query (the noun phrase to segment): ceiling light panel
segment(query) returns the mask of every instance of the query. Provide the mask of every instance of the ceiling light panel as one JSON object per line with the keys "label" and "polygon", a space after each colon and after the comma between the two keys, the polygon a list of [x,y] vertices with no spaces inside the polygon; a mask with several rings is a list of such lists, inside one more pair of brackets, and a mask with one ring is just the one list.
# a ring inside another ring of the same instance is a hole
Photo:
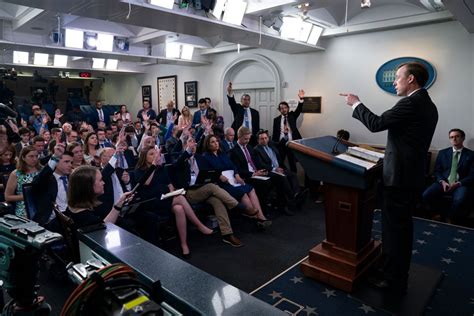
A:
{"label": "ceiling light panel", "polygon": [[289,39],[297,39],[299,36],[302,24],[302,22],[301,18],[297,17],[283,17],[283,25],[282,25],[280,33],[281,37]]}
{"label": "ceiling light panel", "polygon": [[97,35],[97,50],[104,51],[113,51],[114,36],[109,34],[99,33]]}
{"label": "ceiling light panel", "polygon": [[105,59],[101,58],[92,58],[93,61],[92,68],[97,69],[103,69],[105,65]]}
{"label": "ceiling light panel", "polygon": [[191,60],[193,55],[194,47],[195,46],[189,45],[182,45],[181,52],[181,59]]}
{"label": "ceiling light panel", "polygon": [[66,55],[54,55],[54,66],[57,67],[67,67],[68,56]]}
{"label": "ceiling light panel", "polygon": [[165,54],[166,58],[179,58],[180,56],[180,46],[182,46],[178,43],[173,42],[169,43],[166,43],[166,52]]}
{"label": "ceiling light panel", "polygon": [[116,59],[107,59],[106,66],[105,68],[108,70],[116,70],[118,67],[118,60]]}
{"label": "ceiling light panel", "polygon": [[222,20],[223,21],[232,24],[237,25],[241,25],[247,6],[247,2],[246,2],[239,0],[234,0],[230,1],[227,1],[224,14]]}
{"label": "ceiling light panel", "polygon": [[33,61],[34,65],[43,66],[48,66],[49,54],[39,53],[34,53],[34,59]]}
{"label": "ceiling light panel", "polygon": [[161,7],[169,9],[173,9],[174,4],[174,0],[150,0],[150,4]]}
{"label": "ceiling light panel", "polygon": [[14,51],[13,54],[13,63],[22,64],[28,64],[29,62],[29,54],[28,52],[18,51]]}
{"label": "ceiling light panel", "polygon": [[65,29],[65,46],[67,47],[74,48],[78,48],[82,49],[83,48],[84,36],[84,32],[79,30],[69,29]]}
{"label": "ceiling light panel", "polygon": [[310,33],[312,29],[312,23],[304,22],[302,22],[300,26],[300,31],[298,36],[296,39],[300,41],[306,42],[308,40]]}
{"label": "ceiling light panel", "polygon": [[316,25],[313,25],[310,35],[308,39],[307,43],[312,45],[316,45],[323,31],[323,28]]}

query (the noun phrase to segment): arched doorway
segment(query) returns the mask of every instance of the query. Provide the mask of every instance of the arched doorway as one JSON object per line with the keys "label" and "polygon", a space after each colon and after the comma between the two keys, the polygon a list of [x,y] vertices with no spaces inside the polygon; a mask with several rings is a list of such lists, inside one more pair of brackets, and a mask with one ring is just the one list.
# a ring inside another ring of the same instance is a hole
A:
{"label": "arched doorway", "polygon": [[247,54],[238,58],[228,65],[224,71],[221,79],[222,91],[223,91],[222,102],[223,113],[226,127],[231,125],[233,120],[233,116],[228,105],[226,94],[226,88],[229,81],[233,82],[233,87],[236,100],[239,103],[241,94],[248,93],[251,97],[251,106],[260,111],[260,124],[261,128],[272,129],[272,120],[277,114],[276,106],[281,99],[281,78],[277,66],[268,58],[259,54]]}

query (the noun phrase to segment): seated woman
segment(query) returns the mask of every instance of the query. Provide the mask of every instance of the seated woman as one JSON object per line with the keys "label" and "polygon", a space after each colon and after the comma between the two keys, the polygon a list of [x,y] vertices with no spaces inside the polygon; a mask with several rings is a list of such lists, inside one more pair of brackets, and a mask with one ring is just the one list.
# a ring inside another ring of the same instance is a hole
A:
{"label": "seated woman", "polygon": [[153,146],[143,147],[140,153],[135,172],[135,179],[141,179],[149,168],[156,168],[151,174],[145,182],[142,188],[137,192],[137,196],[144,200],[152,198],[156,198],[153,203],[153,212],[168,212],[172,210],[176,219],[176,223],[181,245],[183,257],[188,259],[190,252],[186,237],[186,217],[198,228],[201,233],[208,235],[214,232],[204,225],[196,216],[193,210],[182,194],[174,197],[162,200],[160,199],[161,195],[174,190],[166,171],[161,165],[161,156],[160,151]]}
{"label": "seated woman", "polygon": [[83,147],[80,143],[76,142],[73,142],[67,145],[67,151],[73,153],[73,164],[72,162],[73,169],[86,164],[86,162],[84,158],[84,154]]}
{"label": "seated woman", "polygon": [[[98,214],[94,213],[94,208],[100,204],[98,197],[104,193],[104,182],[101,173],[98,168],[91,166],[85,165],[75,168],[69,177],[67,197],[68,203],[68,207],[65,212],[65,215],[73,219],[76,228],[79,228],[92,225],[97,224],[102,222]],[[118,219],[121,208],[126,200],[131,197],[132,192],[125,192],[120,198],[103,220],[105,222],[115,223]]]}
{"label": "seated woman", "polygon": [[229,183],[229,179],[222,175],[220,177],[220,181],[219,185],[231,195],[243,204],[248,208],[253,208],[259,211],[255,214],[258,226],[264,228],[271,225],[271,221],[264,216],[258,197],[253,187],[245,183],[238,173],[236,167],[225,153],[221,152],[219,147],[220,143],[217,137],[213,135],[208,135],[204,141],[204,160],[206,163],[208,169],[233,170],[236,182],[240,184],[240,186],[234,186]]}
{"label": "seated woman", "polygon": [[84,158],[87,164],[98,166],[100,165],[100,160],[98,156],[97,151],[99,148],[99,144],[97,134],[94,132],[90,132],[86,137],[84,141],[83,149],[84,153]]}
{"label": "seated woman", "polygon": [[12,145],[8,145],[4,150],[0,152],[0,173],[4,173],[8,172],[9,173],[16,169],[16,151],[14,146]]}
{"label": "seated woman", "polygon": [[38,153],[33,146],[27,146],[22,149],[19,156],[17,166],[15,170],[11,172],[5,190],[5,201],[10,202],[16,202],[15,213],[18,216],[27,217],[23,195],[23,185],[32,182],[34,177],[38,174],[41,167],[39,163]]}

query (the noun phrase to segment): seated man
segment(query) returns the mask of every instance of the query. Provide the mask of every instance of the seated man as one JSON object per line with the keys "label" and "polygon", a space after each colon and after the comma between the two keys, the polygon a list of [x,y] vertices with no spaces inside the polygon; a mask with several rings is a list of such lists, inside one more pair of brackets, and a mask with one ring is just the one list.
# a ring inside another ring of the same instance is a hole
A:
{"label": "seated man", "polygon": [[257,167],[261,169],[267,170],[269,176],[277,191],[279,198],[283,200],[284,205],[288,204],[292,206],[296,204],[299,209],[304,202],[308,191],[308,189],[301,191],[296,174],[286,168],[276,146],[269,139],[268,131],[262,130],[257,133],[258,144],[254,149]]}
{"label": "seated man", "polygon": [[447,148],[439,151],[435,165],[434,174],[436,178],[436,182],[426,189],[423,195],[423,201],[429,203],[444,195],[451,195],[453,199],[450,209],[445,211],[442,215],[442,219],[450,222],[461,217],[464,210],[463,206],[471,194],[474,183],[474,152],[463,146],[465,135],[464,131],[457,129],[453,129],[449,131],[449,137],[452,147]]}

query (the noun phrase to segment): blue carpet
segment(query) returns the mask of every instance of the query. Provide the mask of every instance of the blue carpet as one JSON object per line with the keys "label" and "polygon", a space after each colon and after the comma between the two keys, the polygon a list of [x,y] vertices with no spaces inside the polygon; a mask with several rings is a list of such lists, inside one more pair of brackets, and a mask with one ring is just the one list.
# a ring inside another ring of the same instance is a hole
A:
{"label": "blue carpet", "polygon": [[[412,262],[437,269],[442,271],[444,276],[430,302],[425,310],[425,315],[474,315],[474,230],[421,219],[414,218],[414,240]],[[365,304],[353,298],[349,294],[304,276],[301,272],[298,263],[291,268],[251,294],[262,300],[294,315],[388,315],[388,313]],[[374,216],[373,237],[379,240],[381,236],[380,212],[376,212]]]}

